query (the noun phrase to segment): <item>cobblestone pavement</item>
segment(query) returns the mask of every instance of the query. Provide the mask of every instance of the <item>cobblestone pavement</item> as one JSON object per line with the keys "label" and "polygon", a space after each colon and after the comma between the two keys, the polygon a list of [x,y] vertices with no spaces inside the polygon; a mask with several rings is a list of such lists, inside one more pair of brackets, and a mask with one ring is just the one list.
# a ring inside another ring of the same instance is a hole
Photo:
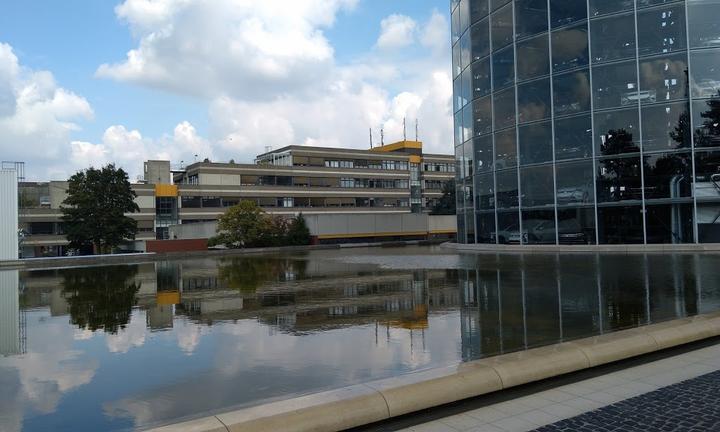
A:
{"label": "cobblestone pavement", "polygon": [[720,371],[718,371],[625,400],[591,412],[536,429],[537,432],[588,432],[641,431],[645,432],[656,431],[676,431],[691,432],[720,431]]}

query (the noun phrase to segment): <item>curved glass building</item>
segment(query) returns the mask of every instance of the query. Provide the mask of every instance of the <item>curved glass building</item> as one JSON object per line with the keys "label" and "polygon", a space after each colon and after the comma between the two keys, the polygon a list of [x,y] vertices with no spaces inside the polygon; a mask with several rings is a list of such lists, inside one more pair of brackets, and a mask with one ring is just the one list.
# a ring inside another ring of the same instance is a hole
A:
{"label": "curved glass building", "polygon": [[670,244],[720,242],[720,0],[452,0],[452,19],[455,143],[457,174],[458,238],[461,242],[535,244]]}

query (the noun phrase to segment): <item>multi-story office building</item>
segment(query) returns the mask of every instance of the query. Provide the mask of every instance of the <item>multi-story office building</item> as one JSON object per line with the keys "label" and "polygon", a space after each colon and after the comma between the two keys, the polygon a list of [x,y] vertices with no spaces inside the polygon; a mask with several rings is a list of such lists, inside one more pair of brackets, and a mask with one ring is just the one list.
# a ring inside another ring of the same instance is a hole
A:
{"label": "multi-story office building", "polygon": [[[402,141],[368,150],[361,150],[292,146],[283,148],[257,156],[254,164],[201,162],[173,171],[168,161],[147,161],[144,166],[144,182],[133,185],[141,212],[130,215],[138,220],[138,241],[168,238],[170,225],[215,221],[230,207],[245,199],[254,201],[269,213],[287,215],[302,214],[395,214],[428,212],[442,195],[443,186],[455,177],[455,161],[452,155],[422,154],[422,142]],[[66,196],[67,182],[21,183],[20,224],[27,234],[23,244],[24,256],[61,255],[65,253],[66,240],[62,232],[60,206]]]}
{"label": "multi-story office building", "polygon": [[458,237],[468,243],[587,244],[695,243],[720,242],[720,23],[720,0],[452,0],[452,26],[456,160],[458,164]]}

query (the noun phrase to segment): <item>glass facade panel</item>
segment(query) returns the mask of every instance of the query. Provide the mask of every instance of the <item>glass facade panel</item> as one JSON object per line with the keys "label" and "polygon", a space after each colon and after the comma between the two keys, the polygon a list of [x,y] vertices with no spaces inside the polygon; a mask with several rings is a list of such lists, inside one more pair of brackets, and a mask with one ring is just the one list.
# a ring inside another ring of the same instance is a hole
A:
{"label": "glass facade panel", "polygon": [[568,25],[587,18],[587,0],[550,0],[550,11],[551,27],[554,28]]}
{"label": "glass facade panel", "polygon": [[498,50],[505,46],[509,45],[513,40],[513,6],[511,4],[498,11],[491,16],[491,27],[492,47],[493,51]]}
{"label": "glass facade panel", "polygon": [[553,76],[554,108],[556,116],[561,116],[590,111],[591,99],[589,70],[581,70],[579,71]]}
{"label": "glass facade panel", "polygon": [[515,105],[515,88],[513,87],[501,92],[496,92],[493,96],[494,124],[495,130],[500,130],[515,125],[516,112]]}
{"label": "glass facade panel", "polygon": [[475,61],[485,57],[490,54],[490,46],[489,23],[489,19],[485,19],[475,24],[471,28],[471,52],[472,60]]}
{"label": "glass facade panel", "polygon": [[582,115],[568,118],[559,119],[555,120],[555,154],[556,160],[583,158],[591,158],[593,153],[592,146],[592,123],[589,115]]}
{"label": "glass facade panel", "polygon": [[496,183],[497,195],[496,200],[498,209],[517,208],[519,204],[518,173],[516,169],[497,171],[496,176]]}
{"label": "glass facade panel", "polygon": [[576,161],[556,164],[556,173],[557,189],[556,194],[558,206],[576,206],[581,205],[594,204],[595,199],[594,184],[594,170],[592,160],[585,160],[581,161]]}
{"label": "glass facade panel", "polygon": [[547,0],[515,0],[515,6],[516,28],[516,38],[521,39],[548,31],[548,19]]}
{"label": "glass facade panel", "polygon": [[638,11],[638,47],[639,56],[641,56],[672,52],[686,49],[685,16],[683,4],[675,4],[673,5],[666,5],[661,7]]}
{"label": "glass facade panel", "polygon": [[492,100],[490,95],[473,101],[474,134],[475,136],[487,134],[492,132]]}
{"label": "glass facade panel", "polygon": [[587,66],[589,61],[588,41],[587,30],[587,22],[571,27],[557,30],[552,32],[552,54],[553,72],[559,72],[572,69],[579,67]]}
{"label": "glass facade panel", "polygon": [[688,105],[687,102],[676,102],[678,103],[642,106],[643,141],[643,150],[647,152],[654,151],[663,151],[682,148],[691,148],[691,142]]}
{"label": "glass facade panel", "polygon": [[555,212],[551,210],[526,210],[522,212],[523,218],[523,233],[522,240],[523,244],[556,244],[557,240],[556,234],[555,217]]}
{"label": "glass facade panel", "polygon": [[458,155],[460,241],[511,244],[611,244],[720,242],[720,19],[720,0],[451,0],[452,54],[455,125],[455,142],[461,146]]}
{"label": "glass facade panel", "polygon": [[552,129],[551,122],[536,123],[519,127],[519,137],[520,165],[526,165],[547,162],[551,162],[553,158],[552,139]]}
{"label": "glass facade panel", "polygon": [[518,93],[518,122],[523,123],[545,119],[550,117],[551,113],[550,83],[549,79],[542,79],[519,85],[517,89]]}
{"label": "glass facade panel", "polygon": [[609,159],[599,160],[597,166],[598,170],[596,182],[597,190],[597,198],[598,202],[612,202],[634,200],[642,200],[642,185],[640,157],[625,157],[623,158]]}
{"label": "glass facade panel", "polygon": [[495,134],[495,141],[496,161],[495,163],[496,169],[503,169],[517,166],[517,153],[516,132],[515,127]]}
{"label": "glass facade panel", "polygon": [[532,79],[543,76],[549,75],[549,55],[548,38],[546,34],[530,39],[526,40],[517,44],[517,77],[519,81]]}
{"label": "glass facade panel", "polygon": [[515,78],[514,69],[515,71],[514,62],[514,51],[512,46],[502,51],[498,52],[493,55],[493,81],[494,89],[498,90],[514,83]]}
{"label": "glass facade panel", "polygon": [[525,167],[521,168],[520,171],[522,197],[521,204],[523,208],[532,207],[554,206],[555,196],[553,169],[552,165],[539,165],[541,166]]}
{"label": "glass facade panel", "polygon": [[633,60],[619,63],[615,63],[596,67],[593,68],[593,92],[594,108],[599,109],[625,107],[636,105],[638,100],[637,71],[637,63]]}
{"label": "glass facade panel", "polygon": [[[602,62],[635,57],[636,53],[635,32],[635,18],[633,14],[624,14],[595,20],[591,20],[590,24],[592,44],[592,50],[593,62]],[[600,2],[612,3],[609,0],[600,0]]]}
{"label": "glass facade panel", "polygon": [[689,26],[689,39],[691,48],[702,48],[714,46],[720,46],[720,20],[717,19],[720,15],[720,0],[687,0],[687,10]]}
{"label": "glass facade panel", "polygon": [[672,153],[660,154],[644,155],[644,170],[645,200],[655,199],[670,198],[674,199],[692,196],[692,161],[689,153]]}
{"label": "glass facade panel", "polygon": [[601,113],[595,115],[595,121],[594,125],[595,133],[595,147],[597,156],[606,156],[627,153],[636,153],[640,151],[640,146],[638,120],[638,112],[637,108],[628,109]]}

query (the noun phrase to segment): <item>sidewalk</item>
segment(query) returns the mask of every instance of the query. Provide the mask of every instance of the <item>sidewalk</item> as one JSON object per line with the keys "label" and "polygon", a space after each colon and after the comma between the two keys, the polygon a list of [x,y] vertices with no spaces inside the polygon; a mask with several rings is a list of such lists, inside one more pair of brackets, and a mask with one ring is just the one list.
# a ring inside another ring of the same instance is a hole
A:
{"label": "sidewalk", "polygon": [[[707,425],[720,423],[720,374],[714,372],[720,371],[720,344],[635,366],[543,391],[449,416],[400,430],[407,432],[521,432],[539,429],[544,432],[566,431],[688,430],[710,430]],[[644,422],[642,415],[654,415],[655,426]],[[679,429],[668,429],[672,425]]]}

